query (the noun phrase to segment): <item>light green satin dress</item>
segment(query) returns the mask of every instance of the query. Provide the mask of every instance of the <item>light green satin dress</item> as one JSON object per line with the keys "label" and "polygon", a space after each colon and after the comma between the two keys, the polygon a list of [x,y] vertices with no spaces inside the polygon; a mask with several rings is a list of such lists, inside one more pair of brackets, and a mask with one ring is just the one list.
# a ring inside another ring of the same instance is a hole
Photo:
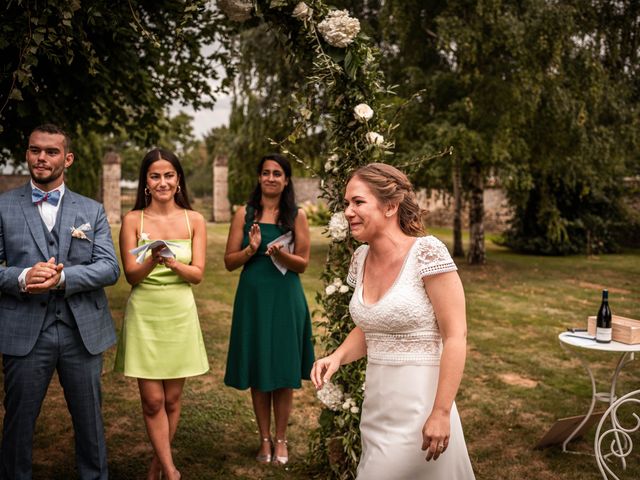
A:
{"label": "light green satin dress", "polygon": [[[207,373],[209,366],[194,297],[190,284],[164,265],[157,265],[143,281],[133,287],[127,303],[123,325],[119,338],[114,371],[122,372],[125,376],[148,379],[169,379],[189,377]],[[191,261],[191,239],[170,240],[181,247],[172,247],[178,261],[188,265]],[[191,231],[186,209],[185,215],[190,235]],[[143,232],[143,212],[141,212],[141,222],[140,231]],[[139,246],[152,241],[139,240]]]}

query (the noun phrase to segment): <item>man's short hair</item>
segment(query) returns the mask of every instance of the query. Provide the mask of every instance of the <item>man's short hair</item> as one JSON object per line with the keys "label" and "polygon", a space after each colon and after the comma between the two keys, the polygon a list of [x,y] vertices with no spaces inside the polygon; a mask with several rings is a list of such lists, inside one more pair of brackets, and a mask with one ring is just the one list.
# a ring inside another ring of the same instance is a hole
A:
{"label": "man's short hair", "polygon": [[71,140],[68,134],[61,128],[54,124],[46,123],[47,124],[40,125],[34,128],[31,133],[33,133],[37,131],[49,134],[58,134],[63,135],[64,139],[64,153],[66,154],[71,151]]}

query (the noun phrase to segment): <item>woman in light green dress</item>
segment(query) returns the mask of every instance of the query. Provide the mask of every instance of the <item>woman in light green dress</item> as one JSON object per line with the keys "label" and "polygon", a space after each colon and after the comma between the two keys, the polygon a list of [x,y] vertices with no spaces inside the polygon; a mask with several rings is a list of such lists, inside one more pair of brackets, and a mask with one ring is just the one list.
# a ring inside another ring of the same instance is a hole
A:
{"label": "woman in light green dress", "polygon": [[[133,287],[127,304],[123,326],[119,339],[115,370],[138,379],[144,420],[154,453],[146,480],[179,479],[180,474],[173,461],[171,450],[171,442],[176,432],[181,410],[181,397],[185,378],[206,373],[209,368],[191,284],[198,284],[202,279],[205,265],[206,225],[203,216],[192,210],[188,200],[182,167],[174,153],[161,149],[153,149],[142,160],[137,198],[134,209],[124,217],[120,234],[120,250],[127,280]],[[140,263],[130,250],[156,240],[169,241],[171,252],[163,251],[164,245],[150,249]]]}
{"label": "woman in light green dress", "polygon": [[[289,161],[278,153],[264,156],[258,166],[258,183],[246,207],[238,209],[231,224],[225,255],[225,265],[229,271],[243,266],[236,294],[224,384],[239,389],[250,389],[261,441],[256,459],[261,463],[287,464],[288,459],[286,430],[292,406],[293,389],[300,388],[302,379],[308,379],[314,357],[311,339],[311,321],[299,274],[304,272],[308,264],[310,252],[309,228],[304,211],[296,208]],[[272,407],[275,421],[275,443],[271,439],[270,424]],[[291,235],[291,241],[287,242],[281,235]]]}

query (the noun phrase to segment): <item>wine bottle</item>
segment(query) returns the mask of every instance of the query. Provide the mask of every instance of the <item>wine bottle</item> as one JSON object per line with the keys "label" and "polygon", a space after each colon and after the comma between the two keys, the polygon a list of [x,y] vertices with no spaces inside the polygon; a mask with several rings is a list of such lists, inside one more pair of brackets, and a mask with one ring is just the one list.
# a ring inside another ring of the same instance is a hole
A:
{"label": "wine bottle", "polygon": [[600,343],[609,343],[612,338],[612,316],[608,301],[608,290],[604,289],[602,293],[602,302],[597,314],[596,333],[596,341]]}

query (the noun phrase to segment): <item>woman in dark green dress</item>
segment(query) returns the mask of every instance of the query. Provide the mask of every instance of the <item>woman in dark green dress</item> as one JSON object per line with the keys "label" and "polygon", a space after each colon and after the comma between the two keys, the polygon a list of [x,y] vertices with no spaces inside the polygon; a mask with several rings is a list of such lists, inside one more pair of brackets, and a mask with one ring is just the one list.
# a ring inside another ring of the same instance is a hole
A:
{"label": "woman in dark green dress", "polygon": [[[236,212],[231,225],[224,259],[226,268],[230,271],[243,266],[235,298],[230,341],[224,384],[239,389],[250,388],[261,441],[256,459],[260,462],[284,464],[288,461],[286,430],[292,405],[293,389],[301,387],[301,379],[308,379],[314,359],[309,311],[299,276],[307,268],[310,252],[309,226],[304,211],[296,208],[290,163],[280,154],[271,154],[262,158],[257,168],[258,182],[247,204]],[[275,444],[272,440],[270,427],[272,407],[275,421]]]}

